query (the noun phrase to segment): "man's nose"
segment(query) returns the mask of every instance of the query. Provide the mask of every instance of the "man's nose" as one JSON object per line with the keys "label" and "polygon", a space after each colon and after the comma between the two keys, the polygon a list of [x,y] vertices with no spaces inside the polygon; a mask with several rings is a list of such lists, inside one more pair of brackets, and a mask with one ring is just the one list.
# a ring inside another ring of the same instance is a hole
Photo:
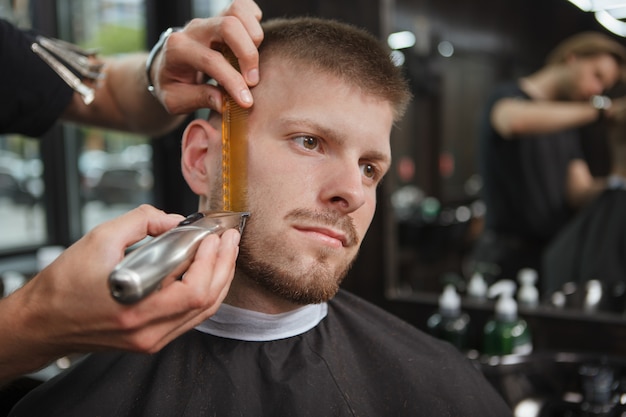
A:
{"label": "man's nose", "polygon": [[349,164],[344,161],[338,161],[324,176],[324,187],[322,193],[322,199],[328,204],[332,205],[335,209],[345,213],[355,211],[365,203],[365,186],[363,182],[363,176],[359,164]]}

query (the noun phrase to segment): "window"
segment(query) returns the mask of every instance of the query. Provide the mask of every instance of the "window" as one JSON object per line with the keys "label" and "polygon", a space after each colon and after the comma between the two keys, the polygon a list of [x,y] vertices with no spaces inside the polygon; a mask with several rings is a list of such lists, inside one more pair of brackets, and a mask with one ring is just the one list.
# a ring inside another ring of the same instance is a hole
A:
{"label": "window", "polygon": [[[143,203],[151,203],[153,194],[152,151],[149,137],[88,127],[65,126],[66,135],[74,138],[70,146],[74,146],[77,158],[77,177],[80,182],[79,186],[81,222],[81,232],[85,232],[102,222],[117,216]],[[98,48],[101,55],[108,56],[145,50],[146,25],[144,0],[62,0],[57,2],[60,33],[60,38],[79,45],[85,49]]]}
{"label": "window", "polygon": [[[68,124],[59,124],[42,138],[30,138],[19,135],[0,135],[0,274],[6,268],[5,262],[14,255],[33,253],[37,248],[47,245],[69,245],[96,225],[144,203],[152,203],[168,211],[188,213],[197,207],[197,199],[186,187],[180,173],[179,160],[172,156],[179,148],[181,130],[155,139],[144,136]],[[26,0],[14,1],[0,0],[0,16],[24,28],[32,28],[57,38],[77,44],[85,48],[98,48],[101,56],[129,53],[146,49],[146,45],[154,43],[163,29],[170,26],[181,26],[193,16],[204,17],[220,12],[229,2],[225,0],[205,2],[199,1],[162,2],[155,0],[57,0],[53,2]],[[154,162],[159,166],[155,179]]]}
{"label": "window", "polygon": [[[41,158],[39,141],[25,136],[12,134],[8,135],[0,134],[0,232],[0,253],[12,248],[43,244],[47,239],[47,233],[44,200],[43,163]],[[0,17],[13,22],[20,27],[30,27],[30,22],[27,2],[15,2],[15,6],[8,1],[0,1]]]}
{"label": "window", "polygon": [[19,135],[0,135],[0,231],[0,251],[9,248],[40,244],[44,243],[47,239],[44,201],[43,197],[44,189],[42,176],[43,172],[43,165],[40,155],[40,148],[37,140]]}

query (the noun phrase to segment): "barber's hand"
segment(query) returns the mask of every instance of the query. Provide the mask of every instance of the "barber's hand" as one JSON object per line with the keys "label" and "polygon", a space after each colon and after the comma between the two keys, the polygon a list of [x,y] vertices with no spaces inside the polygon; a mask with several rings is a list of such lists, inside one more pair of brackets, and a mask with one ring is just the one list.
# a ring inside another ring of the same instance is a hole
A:
{"label": "barber's hand", "polygon": [[119,349],[143,352],[156,352],[176,337],[190,329],[215,313],[226,295],[233,277],[238,250],[239,232],[234,229],[227,230],[222,236],[210,235],[201,243],[194,260],[182,280],[168,280],[169,284],[134,305],[121,305],[113,299],[108,288],[108,276],[116,264],[123,258],[125,249],[148,235],[158,235],[177,225],[184,217],[176,215],[169,215],[151,206],[144,205],[124,215],[98,226],[69,248],[56,260],[19,290],[0,302],[1,311],[18,314],[8,319],[14,322],[7,345],[0,347],[0,364],[9,359],[15,367],[21,358],[27,364],[39,363],[40,367],[49,361],[72,352],[83,352],[107,349]]}
{"label": "barber's hand", "polygon": [[619,123],[626,123],[626,96],[613,99],[612,100],[610,108],[606,112],[606,117],[610,120]]}
{"label": "barber's hand", "polygon": [[[218,87],[204,83],[208,77],[213,79],[228,92],[238,104],[245,108],[252,106],[252,98],[249,87],[257,84],[259,80],[258,62],[259,58],[257,48],[263,40],[263,33],[260,23],[262,12],[253,0],[234,0],[230,6],[217,17],[191,20],[181,32],[172,33],[154,61],[152,72],[156,95],[168,112],[172,114],[182,114],[189,113],[199,108],[210,108],[221,112],[222,92]],[[224,45],[228,46],[238,59],[241,73],[237,72],[228,62],[222,54]]]}

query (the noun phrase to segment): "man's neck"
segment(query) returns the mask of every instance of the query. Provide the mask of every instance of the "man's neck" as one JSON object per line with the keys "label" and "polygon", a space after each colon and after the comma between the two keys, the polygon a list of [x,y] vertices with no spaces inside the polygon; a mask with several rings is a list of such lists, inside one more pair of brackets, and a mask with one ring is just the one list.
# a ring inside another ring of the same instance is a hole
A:
{"label": "man's neck", "polygon": [[272,293],[244,275],[237,272],[232,282],[228,293],[224,301],[224,303],[241,308],[268,314],[277,314],[291,311],[301,307],[302,305],[291,302]]}
{"label": "man's neck", "polygon": [[554,77],[553,73],[545,69],[537,72],[529,76],[521,78],[519,82],[521,89],[533,99],[536,100],[544,100],[548,101],[557,99],[556,86],[553,79]]}

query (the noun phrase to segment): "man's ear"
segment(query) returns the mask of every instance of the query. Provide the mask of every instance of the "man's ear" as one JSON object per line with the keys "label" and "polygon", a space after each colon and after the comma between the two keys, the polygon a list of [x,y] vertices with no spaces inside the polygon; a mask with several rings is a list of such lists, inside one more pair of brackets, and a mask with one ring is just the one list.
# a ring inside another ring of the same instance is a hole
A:
{"label": "man's ear", "polygon": [[220,155],[221,149],[221,134],[207,121],[203,119],[195,119],[189,123],[183,134],[182,141],[182,153],[181,162],[183,175],[186,181],[194,193],[198,195],[205,195],[209,192],[210,178],[213,173],[209,172],[209,168],[216,165],[208,161],[213,157]]}

